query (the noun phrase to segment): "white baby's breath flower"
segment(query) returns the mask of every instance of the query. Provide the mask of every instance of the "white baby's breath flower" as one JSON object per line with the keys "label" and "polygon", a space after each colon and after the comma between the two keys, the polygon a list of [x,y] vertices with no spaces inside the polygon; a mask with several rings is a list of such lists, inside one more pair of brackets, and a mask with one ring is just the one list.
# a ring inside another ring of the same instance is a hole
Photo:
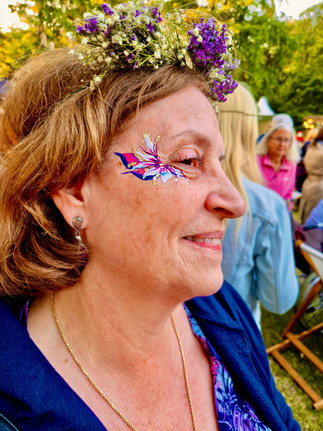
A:
{"label": "white baby's breath flower", "polygon": [[[165,15],[168,21],[167,26],[165,20],[159,23],[151,6],[150,0],[137,0],[133,2],[129,2],[113,6],[114,13],[105,15],[97,10],[92,13],[83,14],[87,20],[96,17],[97,21],[97,29],[92,34],[89,29],[84,31],[87,37],[81,43],[89,45],[82,50],[80,56],[85,57],[82,63],[99,70],[90,83],[90,88],[93,89],[106,75],[111,67],[126,67],[126,63],[131,64],[134,69],[147,66],[157,69],[163,64],[172,64],[177,61],[182,66],[186,65],[194,70],[195,64],[190,56],[192,49],[190,45],[192,34],[199,43],[203,42],[202,32],[209,31],[202,21],[199,27],[185,22],[185,10]],[[229,50],[232,40],[231,36],[227,31],[226,36],[226,50],[221,57],[225,63],[216,73],[206,63],[205,68],[211,91],[214,91],[214,80],[218,82],[228,79],[228,73],[233,67],[232,55]],[[130,55],[134,55],[133,60],[125,61]],[[222,26],[218,25],[216,30],[221,31]],[[211,69],[215,78],[211,81]],[[155,31],[150,34],[152,24]],[[185,32],[190,29],[190,35]],[[136,17],[137,10],[141,11]]]}
{"label": "white baby's breath flower", "polygon": [[71,32],[67,32],[66,34],[66,38],[72,41],[76,40],[75,39],[75,37]]}
{"label": "white baby's breath flower", "polygon": [[87,19],[92,17],[94,15],[90,12],[87,12],[83,14],[84,19]]}
{"label": "white baby's breath flower", "polygon": [[74,55],[75,54],[75,50],[73,49],[72,48],[69,52],[69,55]]}
{"label": "white baby's breath flower", "polygon": [[83,60],[84,59],[84,55],[82,53],[78,54],[78,56],[79,60]]}
{"label": "white baby's breath flower", "polygon": [[81,42],[83,45],[87,45],[88,43],[88,38],[84,37]]}

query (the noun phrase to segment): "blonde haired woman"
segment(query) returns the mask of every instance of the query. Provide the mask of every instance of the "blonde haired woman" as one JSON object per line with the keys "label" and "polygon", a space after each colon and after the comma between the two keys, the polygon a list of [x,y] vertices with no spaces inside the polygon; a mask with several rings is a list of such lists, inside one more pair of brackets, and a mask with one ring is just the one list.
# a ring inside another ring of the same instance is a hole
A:
{"label": "blonde haired woman", "polygon": [[242,193],[248,203],[247,213],[239,220],[229,220],[223,242],[223,256],[222,267],[224,278],[236,288],[250,308],[259,327],[261,319],[260,312],[260,303],[271,312],[282,314],[292,307],[297,300],[298,290],[292,245],[290,218],[285,204],[282,198],[267,188],[261,185],[261,177],[255,156],[255,144],[258,133],[257,120],[257,108],[253,97],[245,87],[240,85],[234,94],[228,96],[228,100],[220,105],[219,124],[224,143],[226,157],[223,164],[226,173],[233,183]]}

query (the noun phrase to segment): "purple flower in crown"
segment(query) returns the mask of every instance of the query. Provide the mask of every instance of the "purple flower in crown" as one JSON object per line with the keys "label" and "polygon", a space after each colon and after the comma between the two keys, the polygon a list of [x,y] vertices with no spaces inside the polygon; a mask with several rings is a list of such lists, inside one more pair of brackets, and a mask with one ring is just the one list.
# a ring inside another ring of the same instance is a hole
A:
{"label": "purple flower in crown", "polygon": [[157,148],[157,143],[152,141],[147,131],[144,135],[144,140],[145,148],[141,145],[139,150],[135,149],[134,148],[133,153],[115,153],[121,160],[123,164],[130,172],[123,172],[123,174],[131,173],[137,177],[145,181],[152,180],[154,185],[158,184],[156,179],[160,178],[164,184],[170,177],[175,177],[175,181],[182,177],[186,178],[182,171],[169,164],[164,164],[158,155]]}
{"label": "purple flower in crown", "polygon": [[146,27],[150,34],[153,34],[154,30],[154,26],[150,23],[145,25],[147,26]]}
{"label": "purple flower in crown", "polygon": [[[238,67],[238,63],[232,62],[231,55],[228,62],[226,59],[229,52],[228,45],[229,37],[227,28],[225,24],[218,29],[213,19],[206,21],[202,18],[200,23],[194,25],[194,28],[188,31],[190,38],[188,47],[188,51],[196,68],[208,78],[210,82],[210,93],[217,101],[226,101],[225,95],[233,92],[238,84],[234,81],[230,72]],[[212,74],[216,69],[218,76],[211,79]]]}
{"label": "purple flower in crown", "polygon": [[98,18],[94,16],[93,17],[85,19],[84,23],[84,27],[85,31],[92,34],[98,32]]}
{"label": "purple flower in crown", "polygon": [[102,4],[102,8],[105,14],[107,14],[111,16],[113,15],[114,11],[112,10],[108,4]]}

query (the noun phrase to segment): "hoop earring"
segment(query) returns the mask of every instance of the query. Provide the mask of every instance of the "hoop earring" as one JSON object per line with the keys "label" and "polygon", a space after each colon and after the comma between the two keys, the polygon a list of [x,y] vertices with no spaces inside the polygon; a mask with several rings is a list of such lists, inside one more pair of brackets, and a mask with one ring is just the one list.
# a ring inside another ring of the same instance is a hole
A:
{"label": "hoop earring", "polygon": [[86,246],[83,244],[81,235],[80,230],[82,226],[83,222],[82,218],[78,216],[77,216],[72,220],[72,224],[76,232],[74,237],[78,243],[80,254],[79,253],[80,263],[81,267],[79,268],[80,272],[83,269],[87,262],[88,258],[88,252]]}

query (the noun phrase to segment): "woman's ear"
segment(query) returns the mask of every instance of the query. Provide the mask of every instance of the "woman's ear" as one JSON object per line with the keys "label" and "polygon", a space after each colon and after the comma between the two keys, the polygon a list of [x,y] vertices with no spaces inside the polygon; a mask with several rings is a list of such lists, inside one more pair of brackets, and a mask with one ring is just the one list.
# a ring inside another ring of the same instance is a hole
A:
{"label": "woman's ear", "polygon": [[86,228],[87,223],[86,210],[83,197],[83,191],[84,183],[82,182],[76,186],[60,190],[52,194],[52,198],[56,206],[59,210],[68,224],[73,227],[72,221],[77,215],[83,219],[82,229]]}

